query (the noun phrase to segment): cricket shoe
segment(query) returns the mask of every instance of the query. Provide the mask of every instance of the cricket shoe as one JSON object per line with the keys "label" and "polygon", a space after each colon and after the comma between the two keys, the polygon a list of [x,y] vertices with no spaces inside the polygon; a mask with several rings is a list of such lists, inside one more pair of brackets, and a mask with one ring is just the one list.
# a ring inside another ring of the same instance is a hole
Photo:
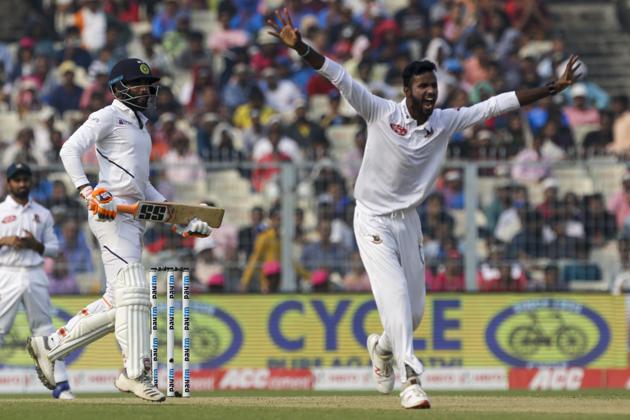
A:
{"label": "cricket shoe", "polygon": [[74,400],[75,398],[74,394],[71,392],[70,387],[68,381],[65,381],[57,383],[56,387],[53,391],[52,394],[55,399],[66,400]]}
{"label": "cricket shoe", "polygon": [[166,399],[165,395],[154,385],[153,380],[148,370],[144,370],[141,376],[135,379],[128,378],[124,369],[115,381],[115,385],[117,389],[123,392],[129,392],[134,394],[138,397],[145,400],[155,402],[161,402]]}
{"label": "cricket shoe", "polygon": [[39,337],[28,337],[27,342],[26,349],[34,361],[37,373],[40,380],[44,386],[51,390],[55,390],[57,384],[56,383],[54,377],[54,362],[48,358],[47,354],[50,349],[47,343],[47,337],[37,336]]}
{"label": "cricket shoe", "polygon": [[393,389],[395,381],[395,377],[393,369],[393,361],[392,355],[386,356],[384,357],[378,354],[376,349],[380,336],[377,334],[371,334],[367,340],[367,350],[368,350],[372,365],[372,375],[376,383],[376,387],[379,392],[385,394],[389,394]]}
{"label": "cricket shoe", "polygon": [[401,405],[407,409],[428,409],[431,407],[430,402],[426,393],[421,387],[419,378],[415,377],[408,380],[407,385],[401,392],[400,395]]}

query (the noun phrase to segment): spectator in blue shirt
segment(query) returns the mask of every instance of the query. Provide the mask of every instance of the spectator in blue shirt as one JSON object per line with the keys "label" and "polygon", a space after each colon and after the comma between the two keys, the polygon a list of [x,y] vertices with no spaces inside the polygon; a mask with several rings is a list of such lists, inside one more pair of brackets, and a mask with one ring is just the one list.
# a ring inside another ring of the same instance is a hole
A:
{"label": "spectator in blue shirt", "polygon": [[92,261],[92,256],[85,237],[77,221],[73,219],[66,220],[61,229],[61,233],[59,237],[60,249],[68,263],[68,270],[70,275],[94,272],[94,267]]}
{"label": "spectator in blue shirt", "polygon": [[305,269],[310,271],[323,270],[331,274],[337,273],[343,276],[347,270],[348,261],[350,260],[350,254],[349,250],[339,243],[332,243],[330,239],[332,231],[332,220],[324,218],[319,220],[317,228],[319,236],[319,240],[306,245],[301,256],[301,262]]}
{"label": "spectator in blue shirt", "polygon": [[75,84],[74,80],[76,69],[77,68],[74,62],[68,60],[63,62],[58,68],[58,72],[61,78],[61,84],[55,88],[54,88],[49,97],[47,103],[55,109],[59,115],[63,115],[68,110],[80,110],[80,100],[83,92],[82,88]]}

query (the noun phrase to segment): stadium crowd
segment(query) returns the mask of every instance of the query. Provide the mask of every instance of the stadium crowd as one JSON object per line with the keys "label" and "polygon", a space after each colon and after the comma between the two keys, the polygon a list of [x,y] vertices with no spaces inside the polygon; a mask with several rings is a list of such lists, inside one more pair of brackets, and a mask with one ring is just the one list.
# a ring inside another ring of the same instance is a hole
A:
{"label": "stadium crowd", "polygon": [[[278,165],[290,161],[299,166],[301,200],[294,219],[294,261],[301,291],[369,291],[369,282],[360,261],[352,231],[353,198],[351,193],[366,142],[365,126],[332,85],[269,35],[265,22],[277,8],[287,6],[305,38],[315,48],[338,61],[376,94],[396,101],[402,98],[402,69],[412,60],[426,57],[436,63],[439,88],[438,107],[462,107],[514,88],[541,86],[562,68],[569,54],[541,0],[411,0],[407,2],[366,0],[195,0],[61,0],[32,2],[23,37],[0,43],[0,91],[2,168],[21,160],[39,168],[33,197],[52,210],[63,251],[61,257],[46,264],[53,293],[97,292],[102,283],[77,280],[94,278],[97,265],[86,225],[87,214],[60,166],[58,153],[63,142],[93,112],[112,101],[107,78],[112,65],[122,58],[137,57],[147,62],[162,79],[155,111],[149,114],[153,142],[154,184],[170,200],[193,197],[224,207],[223,197],[199,195],[219,164],[237,168],[239,179],[248,183],[251,194],[266,199],[248,209],[249,219],[230,219],[207,240],[182,239],[161,225],[150,225],[145,238],[146,264],[194,266],[196,291],[277,291],[281,282]],[[622,160],[630,156],[630,110],[627,96],[610,96],[589,79],[584,65],[584,80],[563,94],[525,109],[493,119],[453,137],[448,151],[452,160],[501,163],[480,166],[479,177],[492,180],[494,195],[480,205],[478,287],[486,291],[565,290],[571,281],[605,279],[616,291],[630,274],[630,175],[623,176],[617,193],[609,197],[599,192],[566,191],[562,196],[553,169],[558,162],[605,156]],[[462,214],[466,206],[464,175],[460,168],[448,168],[440,178],[435,191],[419,210],[423,227],[429,291],[464,291]],[[86,156],[86,164],[95,164],[94,154]],[[533,189],[543,193],[531,198]],[[342,139],[330,133],[345,133]]]}

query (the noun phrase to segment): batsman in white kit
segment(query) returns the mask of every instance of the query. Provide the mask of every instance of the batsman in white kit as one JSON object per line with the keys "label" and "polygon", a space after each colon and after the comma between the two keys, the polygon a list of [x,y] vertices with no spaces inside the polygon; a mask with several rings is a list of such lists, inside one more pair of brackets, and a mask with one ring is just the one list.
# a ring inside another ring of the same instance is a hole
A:
{"label": "batsman in white kit", "polygon": [[576,81],[575,72],[580,65],[576,56],[571,57],[562,77],[541,87],[500,94],[473,106],[454,109],[434,109],[438,94],[434,63],[426,60],[411,62],[403,72],[404,99],[398,103],[374,95],[349,75],[341,65],[322,55],[303,42],[299,30],[294,27],[287,9],[276,13],[277,21],[267,21],[276,30],[270,33],[294,50],[311,66],[334,84],[349,103],[367,121],[367,142],[354,193],[357,204],[354,216],[354,230],[361,257],[367,271],[383,328],[382,334],[371,334],[366,341],[377,390],[387,394],[393,390],[395,380],[393,365],[397,366],[402,384],[401,405],[405,408],[430,408],[430,402],[419,378],[425,369],[414,353],[413,333],[420,324],[425,306],[425,283],[421,225],[416,209],[431,191],[445,159],[447,146],[452,134],[487,119],[518,108],[559,92]]}
{"label": "batsman in white kit", "polygon": [[[59,242],[53,231],[53,218],[50,212],[29,197],[32,180],[32,171],[25,163],[13,163],[6,171],[8,197],[0,205],[0,347],[2,347],[4,339],[11,329],[20,305],[24,305],[32,335],[45,335],[55,332],[51,317],[52,309],[48,288],[49,283],[43,268],[44,257],[55,257],[59,250]],[[56,386],[52,388],[53,397],[60,399],[74,399],[68,381],[65,365],[60,361],[54,374]]]}
{"label": "batsman in white kit", "polygon": [[[61,360],[71,352],[113,332],[122,351],[125,368],[114,383],[120,391],[133,393],[140,398],[151,401],[163,401],[166,397],[154,386],[150,373],[150,335],[149,314],[150,300],[148,282],[141,262],[142,238],[145,228],[143,221],[136,220],[130,215],[117,212],[117,204],[132,204],[142,200],[165,201],[164,197],[149,183],[149,158],[151,150],[151,138],[145,126],[147,119],[143,112],[153,105],[157,94],[159,77],[153,75],[149,66],[141,60],[129,58],[119,62],[111,69],[109,85],[115,98],[112,104],[91,114],[88,119],[63,145],[60,155],[67,173],[90,209],[89,226],[99,243],[106,276],[106,290],[102,298],[89,304],[64,326],[48,336],[34,336],[29,339],[27,349],[35,361],[38,374],[44,385],[50,388],[55,387],[55,373]],[[99,167],[98,183],[94,189],[89,183],[80,160],[86,151],[95,145]],[[186,226],[174,226],[173,230],[180,234],[204,237],[209,235],[211,230],[207,223],[195,218]]]}

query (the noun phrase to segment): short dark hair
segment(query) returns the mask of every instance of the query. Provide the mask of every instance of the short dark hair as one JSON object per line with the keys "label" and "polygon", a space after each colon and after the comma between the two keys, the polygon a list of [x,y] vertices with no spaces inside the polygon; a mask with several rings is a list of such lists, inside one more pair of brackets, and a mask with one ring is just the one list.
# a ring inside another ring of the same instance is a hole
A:
{"label": "short dark hair", "polygon": [[403,79],[403,87],[409,87],[412,79],[414,76],[423,74],[423,73],[436,71],[436,65],[432,62],[428,60],[424,60],[420,61],[414,61],[407,65],[404,70],[402,75]]}

